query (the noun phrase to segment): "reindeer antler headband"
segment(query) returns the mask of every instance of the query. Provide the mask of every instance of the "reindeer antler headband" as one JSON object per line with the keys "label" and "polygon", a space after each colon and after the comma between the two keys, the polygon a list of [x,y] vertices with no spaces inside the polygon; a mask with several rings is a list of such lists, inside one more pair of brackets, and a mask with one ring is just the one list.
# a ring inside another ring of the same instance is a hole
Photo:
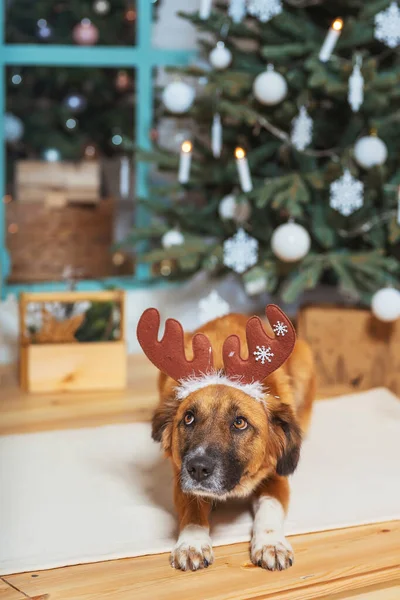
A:
{"label": "reindeer antler headband", "polygon": [[[230,335],[225,341],[223,347],[223,357],[225,376],[217,382],[213,368],[213,354],[210,342],[204,334],[195,334],[192,340],[193,360],[187,360],[185,353],[185,343],[182,325],[174,319],[167,319],[163,338],[158,342],[160,319],[159,311],[153,308],[147,309],[140,318],[137,329],[137,336],[142,349],[153,364],[160,370],[184,386],[187,381],[194,381],[198,382],[191,391],[212,383],[223,383],[241,388],[255,398],[260,399],[260,386],[251,388],[257,382],[261,382],[284,363],[290,355],[294,347],[296,336],[292,323],[285,314],[275,305],[267,305],[266,314],[275,334],[273,338],[266,333],[259,317],[254,316],[249,319],[246,326],[246,335],[248,350],[248,358],[242,359],[240,341],[238,335]],[[189,394],[181,393],[179,397],[183,398]]]}

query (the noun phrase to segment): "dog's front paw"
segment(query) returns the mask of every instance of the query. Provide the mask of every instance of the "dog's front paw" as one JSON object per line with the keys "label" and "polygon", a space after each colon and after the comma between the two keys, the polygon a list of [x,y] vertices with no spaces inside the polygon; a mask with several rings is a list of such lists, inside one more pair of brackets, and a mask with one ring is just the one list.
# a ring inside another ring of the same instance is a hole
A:
{"label": "dog's front paw", "polygon": [[177,542],[170,555],[170,563],[173,568],[184,570],[196,570],[208,567],[213,561],[213,557],[212,544],[207,529],[201,526],[195,525],[188,525],[182,531]]}
{"label": "dog's front paw", "polygon": [[294,563],[294,555],[292,547],[281,532],[277,531],[271,531],[267,532],[263,532],[253,536],[251,544],[251,560],[256,565],[269,570],[283,570],[289,568]]}

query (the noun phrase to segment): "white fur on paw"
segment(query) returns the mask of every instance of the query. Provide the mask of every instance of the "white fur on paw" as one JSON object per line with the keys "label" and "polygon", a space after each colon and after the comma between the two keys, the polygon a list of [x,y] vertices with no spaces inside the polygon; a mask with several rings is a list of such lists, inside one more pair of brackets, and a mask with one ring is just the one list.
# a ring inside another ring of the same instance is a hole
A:
{"label": "white fur on paw", "polygon": [[251,560],[256,565],[269,570],[283,570],[289,568],[294,563],[294,555],[293,550],[290,544],[281,532],[277,531],[261,532],[253,536],[251,544]]}
{"label": "white fur on paw", "polygon": [[184,570],[196,570],[208,567],[213,561],[213,555],[211,539],[206,528],[198,525],[187,525],[181,532],[178,540],[170,555],[170,563],[173,568]]}

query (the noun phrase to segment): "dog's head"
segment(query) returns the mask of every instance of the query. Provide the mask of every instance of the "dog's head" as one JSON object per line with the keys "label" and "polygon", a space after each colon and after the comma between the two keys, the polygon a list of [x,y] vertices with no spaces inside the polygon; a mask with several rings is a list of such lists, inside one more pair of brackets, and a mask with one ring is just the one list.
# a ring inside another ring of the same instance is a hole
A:
{"label": "dog's head", "polygon": [[162,372],[178,382],[176,390],[157,410],[153,420],[153,439],[160,441],[180,472],[182,490],[196,494],[223,497],[228,495],[245,496],[268,475],[274,472],[285,476],[294,471],[298,461],[301,438],[300,432],[291,408],[265,393],[261,382],[284,363],[294,347],[295,333],[291,322],[277,306],[269,305],[266,310],[275,338],[266,335],[260,318],[252,317],[246,324],[246,336],[249,355],[247,359],[241,358],[240,339],[235,335],[230,335],[223,344],[224,376],[213,371],[212,345],[204,334],[196,334],[192,339],[193,360],[187,360],[183,330],[179,322],[172,319],[167,320],[163,340],[157,340],[160,318],[157,310],[149,309],[142,315],[138,327],[138,338],[148,357]]}
{"label": "dog's head", "polygon": [[153,438],[162,443],[164,449],[171,457],[180,475],[180,480],[183,491],[205,496],[225,497],[230,496],[246,496],[269,474],[289,475],[295,470],[299,458],[301,435],[295,416],[290,406],[266,394],[265,401],[257,401],[240,389],[222,384],[207,386],[192,393],[182,400],[175,398],[161,406],[156,412],[153,419]]}

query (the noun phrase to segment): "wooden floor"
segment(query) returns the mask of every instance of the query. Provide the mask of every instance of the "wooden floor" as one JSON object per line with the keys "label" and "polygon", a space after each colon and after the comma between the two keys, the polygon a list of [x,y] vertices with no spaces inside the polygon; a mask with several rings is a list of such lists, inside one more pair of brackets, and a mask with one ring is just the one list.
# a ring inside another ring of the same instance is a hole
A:
{"label": "wooden floor", "polygon": [[[209,569],[194,573],[180,573],[169,568],[167,554],[70,567],[39,572],[5,576],[0,579],[0,600],[108,600],[112,599],[131,600],[242,600],[246,599],[313,600],[318,598],[334,600],[400,600],[400,521],[291,537],[296,557],[295,565],[286,572],[270,573],[255,567],[249,562],[248,544],[239,544],[216,548],[216,562]],[[156,402],[155,369],[140,357],[133,357],[130,366],[131,379],[128,390],[120,393],[28,396],[19,392],[16,386],[15,373],[7,369],[0,373],[0,434],[20,433],[54,429],[75,428],[149,419]],[[343,387],[321,392],[324,396],[347,392]]]}

